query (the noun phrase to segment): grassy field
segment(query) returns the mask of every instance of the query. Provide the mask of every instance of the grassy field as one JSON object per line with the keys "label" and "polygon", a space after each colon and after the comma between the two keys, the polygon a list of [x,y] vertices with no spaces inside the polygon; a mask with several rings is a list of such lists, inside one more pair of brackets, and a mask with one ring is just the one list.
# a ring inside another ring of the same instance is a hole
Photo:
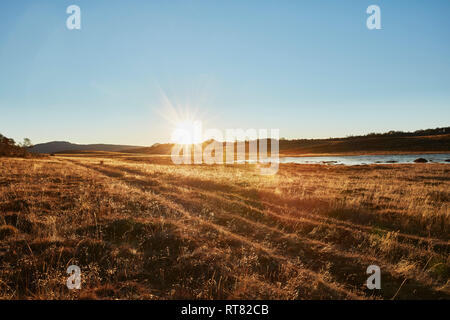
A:
{"label": "grassy field", "polygon": [[[450,299],[450,164],[429,164],[358,166],[351,167],[335,166],[281,164],[277,176],[261,176],[255,165],[217,166],[178,166],[170,164],[167,158],[113,153],[58,156],[38,159],[0,158],[0,299],[181,299],[185,298],[206,299]],[[82,290],[68,290],[66,268],[73,263],[82,269]],[[368,290],[365,285],[367,267],[373,264],[381,267],[381,290]]]}

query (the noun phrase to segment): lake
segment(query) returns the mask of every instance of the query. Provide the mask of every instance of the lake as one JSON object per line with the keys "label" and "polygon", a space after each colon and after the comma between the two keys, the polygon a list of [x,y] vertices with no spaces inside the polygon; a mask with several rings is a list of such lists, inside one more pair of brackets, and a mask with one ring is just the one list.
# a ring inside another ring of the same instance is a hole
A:
{"label": "lake", "polygon": [[397,163],[399,164],[412,163],[419,158],[424,158],[430,162],[439,163],[450,163],[444,160],[450,159],[450,153],[447,154],[407,154],[375,155],[340,156],[318,156],[296,157],[280,157],[280,163],[318,164],[341,165],[353,165],[376,164],[384,164]]}

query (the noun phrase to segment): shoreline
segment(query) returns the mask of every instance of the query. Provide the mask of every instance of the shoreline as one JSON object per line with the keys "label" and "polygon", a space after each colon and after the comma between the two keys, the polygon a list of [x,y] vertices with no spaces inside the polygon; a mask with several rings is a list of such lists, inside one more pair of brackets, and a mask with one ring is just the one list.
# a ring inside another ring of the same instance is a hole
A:
{"label": "shoreline", "polygon": [[352,156],[372,156],[395,155],[416,155],[439,154],[450,154],[450,151],[393,151],[377,151],[373,152],[357,152],[335,153],[311,153],[299,154],[297,153],[293,154],[279,153],[279,157],[330,157],[337,156],[341,157]]}

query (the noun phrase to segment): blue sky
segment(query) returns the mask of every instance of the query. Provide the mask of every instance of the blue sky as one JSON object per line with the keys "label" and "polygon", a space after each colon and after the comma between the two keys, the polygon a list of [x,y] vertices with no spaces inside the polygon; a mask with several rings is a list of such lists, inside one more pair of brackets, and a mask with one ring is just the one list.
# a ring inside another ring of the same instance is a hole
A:
{"label": "blue sky", "polygon": [[[35,143],[63,140],[79,143],[110,143],[142,145],[169,141],[172,128],[166,118],[167,108],[163,102],[165,96],[179,110],[189,110],[202,120],[204,128],[279,128],[281,137],[318,138],[394,130],[413,130],[450,125],[450,1],[352,0],[265,1],[261,0],[182,1],[46,0],[0,2],[0,132],[17,140],[28,137]],[[366,7],[375,3],[381,7],[382,30],[367,30],[366,25]],[[71,3],[81,7],[81,30],[67,30],[66,25],[66,9]]]}

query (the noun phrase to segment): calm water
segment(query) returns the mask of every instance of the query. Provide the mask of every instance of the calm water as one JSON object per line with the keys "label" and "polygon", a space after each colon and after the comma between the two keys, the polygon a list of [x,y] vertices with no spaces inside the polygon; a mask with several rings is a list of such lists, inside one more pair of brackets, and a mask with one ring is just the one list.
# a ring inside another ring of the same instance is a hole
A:
{"label": "calm water", "polygon": [[322,164],[337,165],[341,164],[346,165],[381,164],[398,163],[402,164],[407,163],[414,163],[414,159],[423,158],[430,162],[441,163],[446,163],[450,164],[450,162],[445,162],[445,160],[450,159],[450,154],[408,154],[406,155],[371,155],[349,156],[323,156],[301,157],[280,157],[280,163],[289,163],[312,164]]}

